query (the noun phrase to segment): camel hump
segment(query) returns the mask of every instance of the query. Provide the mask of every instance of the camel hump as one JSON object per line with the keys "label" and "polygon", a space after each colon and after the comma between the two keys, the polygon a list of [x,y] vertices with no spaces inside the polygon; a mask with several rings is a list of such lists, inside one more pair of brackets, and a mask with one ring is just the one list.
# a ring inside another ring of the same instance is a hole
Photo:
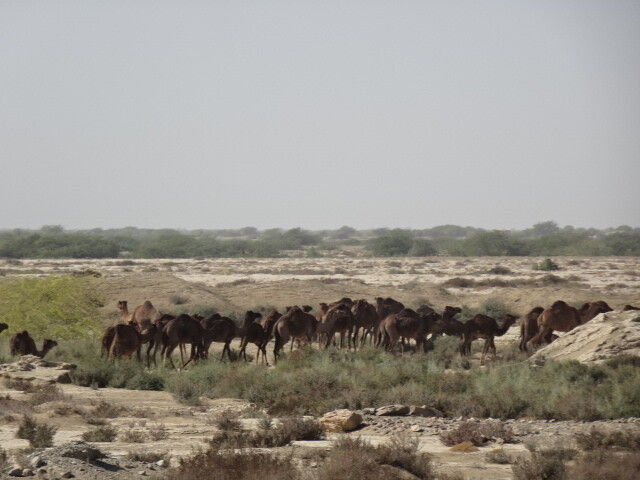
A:
{"label": "camel hump", "polygon": [[149,308],[154,308],[153,304],[148,300],[147,300],[143,303],[144,307]]}

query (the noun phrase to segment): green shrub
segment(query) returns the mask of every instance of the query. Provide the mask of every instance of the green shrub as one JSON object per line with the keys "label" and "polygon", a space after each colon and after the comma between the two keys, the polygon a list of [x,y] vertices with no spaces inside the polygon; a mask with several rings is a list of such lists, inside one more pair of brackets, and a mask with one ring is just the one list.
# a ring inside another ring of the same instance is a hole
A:
{"label": "green shrub", "polygon": [[640,452],[612,453],[610,450],[602,449],[592,451],[585,455],[581,455],[568,469],[568,478],[575,479],[621,480],[635,480],[640,478]]}
{"label": "green shrub", "polygon": [[38,423],[34,418],[27,415],[24,415],[16,434],[16,438],[24,439],[28,440],[32,448],[45,448],[53,446],[53,438],[58,428],[42,423]]}
{"label": "green shrub", "polygon": [[100,426],[95,428],[88,430],[82,433],[81,437],[83,441],[90,442],[112,442],[116,440],[117,434],[117,429],[112,426]]}
{"label": "green shrub", "polygon": [[589,433],[579,433],[574,436],[576,442],[579,448],[583,450],[589,451],[606,448],[616,448],[634,451],[640,451],[640,429],[636,429],[632,431],[624,430],[618,430],[611,432],[607,432],[593,427]]}
{"label": "green shrub", "polygon": [[533,265],[533,270],[542,271],[555,271],[560,270],[560,269],[559,265],[552,260],[548,258],[546,258],[546,259],[540,262]]}

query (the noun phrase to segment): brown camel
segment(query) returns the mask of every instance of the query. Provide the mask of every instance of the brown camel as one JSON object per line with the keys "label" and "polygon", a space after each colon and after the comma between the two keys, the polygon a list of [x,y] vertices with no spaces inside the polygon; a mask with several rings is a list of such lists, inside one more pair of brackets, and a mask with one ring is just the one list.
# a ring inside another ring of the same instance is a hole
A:
{"label": "brown camel", "polygon": [[340,304],[344,304],[345,305],[350,309],[354,306],[354,302],[351,298],[347,297],[343,297],[343,298],[335,302],[330,303],[328,307],[332,307],[336,306]]}
{"label": "brown camel", "polygon": [[605,301],[599,300],[600,301],[588,302],[583,304],[578,310],[581,320],[581,324],[587,323],[589,321],[599,314],[609,312],[613,310]]}
{"label": "brown camel", "polygon": [[101,339],[101,357],[105,356],[105,354],[108,358],[112,342],[115,335],[115,325],[105,327],[105,330]]}
{"label": "brown camel", "polygon": [[118,301],[118,308],[125,323],[136,324],[141,332],[147,329],[149,325],[157,323],[162,318],[162,314],[153,306],[151,302],[147,300],[141,305],[137,306],[132,314],[129,313],[128,308],[128,301]]}
{"label": "brown camel", "polygon": [[0,323],[0,333],[4,332],[3,331],[8,329],[8,325],[5,323]]}
{"label": "brown camel", "polygon": [[[241,326],[236,328],[236,336],[241,339],[241,346],[249,332],[250,328],[254,323],[256,319],[262,318],[262,314],[250,310],[245,313],[245,317]],[[246,362],[246,353],[242,351],[242,353]],[[261,328],[260,324],[256,323],[255,324]]]}
{"label": "brown camel", "polygon": [[[245,323],[242,327],[246,329],[241,341],[239,355],[243,357],[246,362],[246,348],[249,343],[255,344],[257,348],[256,359],[256,364],[260,357],[260,353],[262,353],[262,363],[269,367],[266,351],[266,346],[272,335],[273,330],[273,326],[277,320],[282,315],[276,310],[272,310],[260,323],[253,321],[247,325],[247,318],[245,315]],[[255,319],[263,317],[261,316],[255,318]]]}
{"label": "brown camel", "polygon": [[640,308],[638,307],[633,306],[629,304],[628,304],[623,307],[622,311],[629,311],[636,310],[640,310]]}
{"label": "brown camel", "polygon": [[[420,314],[409,308],[405,308],[399,312],[388,316],[381,322],[380,333],[385,337],[380,343],[385,346],[387,351],[393,352],[397,344],[400,337],[413,338],[416,342],[416,351],[418,351],[421,345],[426,353],[426,336],[430,333],[436,318],[434,313]],[[401,353],[404,354],[404,343],[401,346]]]}
{"label": "brown camel", "polygon": [[349,306],[344,303],[338,303],[332,307],[330,307],[317,325],[316,330],[316,334],[326,334],[325,350],[332,341],[336,333],[340,333],[340,349],[343,348],[345,334],[347,334],[347,348],[351,349],[352,334],[354,322],[354,318]]}
{"label": "brown camel", "polygon": [[376,309],[379,319],[379,323],[375,330],[376,339],[375,346],[377,347],[381,345],[385,335],[381,332],[381,328],[385,319],[392,314],[398,313],[405,307],[402,303],[389,297],[385,299],[381,297],[376,297]]}
{"label": "brown camel", "polygon": [[315,317],[305,312],[298,306],[288,307],[288,309],[285,314],[280,317],[276,322],[274,326],[274,335],[275,339],[274,354],[274,359],[277,362],[279,352],[286,343],[290,340],[295,338],[305,339],[310,346],[314,335],[315,335],[317,324],[318,323]]}
{"label": "brown camel", "polygon": [[538,334],[538,318],[545,308],[538,306],[536,306],[529,311],[523,318],[520,328],[520,338],[521,336],[519,347],[520,351],[527,352],[527,343]]}
{"label": "brown camel", "polygon": [[177,317],[168,321],[162,332],[163,345],[162,356],[175,368],[171,355],[176,347],[180,345],[187,344],[191,344],[191,350],[189,359],[185,362],[181,350],[181,360],[183,368],[192,361],[196,361],[202,356],[202,352],[204,332],[203,328],[199,322],[186,314],[182,314]]}
{"label": "brown camel", "polygon": [[482,314],[478,314],[464,324],[464,329],[463,342],[461,346],[461,354],[469,356],[471,349],[471,344],[475,339],[484,338],[485,342],[481,358],[482,365],[485,357],[490,349],[492,349],[494,360],[496,356],[496,349],[494,341],[494,337],[499,336],[503,336],[515,322],[515,317],[510,314],[506,313],[501,321],[500,325],[492,318]]}
{"label": "brown camel", "polygon": [[[112,329],[113,334],[107,356],[108,359],[123,356],[130,358],[135,352],[138,361],[141,361],[141,356],[142,336],[133,325],[125,324],[118,324],[110,328]],[[108,335],[106,331],[104,335]]]}
{"label": "brown camel", "polygon": [[358,342],[358,335],[361,328],[363,329],[362,337],[360,343],[362,347],[365,343],[367,335],[373,338],[373,330],[376,329],[380,321],[376,308],[365,299],[356,300],[352,308],[352,312],[354,316],[354,330],[353,339],[354,347]]}
{"label": "brown camel", "polygon": [[567,332],[581,324],[581,318],[577,310],[567,304],[563,300],[558,300],[551,305],[551,307],[544,309],[538,318],[538,333],[529,341],[534,345],[540,345],[544,339],[545,342],[549,340],[553,331]]}
{"label": "brown camel", "polygon": [[227,317],[223,317],[215,313],[201,320],[200,323],[204,330],[202,354],[203,358],[208,358],[208,353],[211,343],[224,343],[224,345],[220,359],[223,359],[226,352],[230,361],[232,360],[231,355],[230,342],[236,337],[237,329],[235,322]]}
{"label": "brown camel", "polygon": [[48,339],[43,340],[42,350],[38,350],[33,339],[29,334],[27,330],[14,334],[9,341],[11,355],[34,355],[42,358],[53,348],[58,345],[56,341]]}

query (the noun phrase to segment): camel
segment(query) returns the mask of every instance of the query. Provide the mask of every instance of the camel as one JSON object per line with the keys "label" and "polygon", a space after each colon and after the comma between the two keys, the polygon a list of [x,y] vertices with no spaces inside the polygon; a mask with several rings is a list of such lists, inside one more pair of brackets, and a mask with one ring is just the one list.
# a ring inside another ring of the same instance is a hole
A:
{"label": "camel", "polygon": [[38,350],[33,339],[29,334],[27,330],[14,334],[9,341],[11,355],[34,355],[42,358],[53,348],[58,345],[56,341],[49,339],[45,339],[41,350]]}
{"label": "camel", "polygon": [[402,303],[389,297],[385,299],[381,297],[376,297],[376,309],[379,319],[379,323],[375,330],[376,340],[375,346],[379,347],[382,343],[384,336],[381,331],[382,324],[387,317],[392,314],[398,313],[405,307]]}
{"label": "camel", "polygon": [[101,339],[101,358],[105,355],[108,357],[115,333],[115,325],[111,326],[107,326],[105,330]]}
{"label": "camel", "polygon": [[200,323],[204,330],[203,337],[203,346],[202,354],[203,358],[208,358],[208,353],[211,343],[215,342],[224,343],[220,360],[222,361],[226,352],[230,361],[232,360],[231,355],[230,342],[236,337],[236,333],[237,328],[233,320],[227,317],[223,317],[215,313],[201,320]]}
{"label": "camel", "polygon": [[346,305],[350,310],[353,306],[354,302],[351,298],[345,297],[343,297],[343,298],[335,302],[330,303],[328,307],[333,307],[338,305],[342,304]]}
{"label": "camel", "polygon": [[354,317],[354,329],[353,340],[354,346],[357,345],[359,331],[362,327],[363,332],[360,344],[362,347],[365,343],[367,335],[372,336],[372,331],[377,328],[377,327],[380,322],[375,306],[371,304],[365,299],[360,299],[355,301],[352,310]]}
{"label": "camel", "polygon": [[140,333],[147,329],[149,325],[157,323],[162,318],[162,314],[153,306],[151,302],[147,300],[141,305],[137,306],[132,314],[129,313],[128,308],[128,301],[118,301],[118,309],[124,322],[124,323],[135,324],[138,326]]}
{"label": "camel", "polygon": [[629,304],[628,304],[623,307],[622,311],[629,311],[636,310],[640,310],[640,308],[638,307],[633,306]]}
{"label": "camel", "polygon": [[107,358],[113,358],[121,356],[125,356],[129,358],[135,353],[138,361],[141,361],[141,356],[142,336],[133,325],[125,324],[121,323],[107,329],[103,338],[107,335],[107,331],[111,330],[113,334],[108,351]]}
{"label": "camel", "polygon": [[500,325],[492,318],[482,314],[478,314],[464,324],[464,329],[463,342],[461,346],[461,354],[467,356],[470,354],[471,344],[475,339],[484,338],[485,342],[481,358],[481,365],[489,350],[492,350],[494,359],[496,358],[496,349],[494,341],[494,337],[499,336],[503,336],[515,322],[516,318],[510,314],[506,313],[501,321]]}
{"label": "camel", "polygon": [[543,340],[548,341],[551,337],[551,333],[554,331],[567,332],[580,325],[581,325],[581,318],[577,310],[567,304],[563,300],[558,300],[551,305],[551,307],[544,309],[538,317],[538,333],[529,341],[534,345],[540,345]]}
{"label": "camel", "polygon": [[464,324],[454,318],[458,314],[462,311],[460,307],[445,306],[445,308],[440,319],[436,320],[433,329],[433,335],[431,336],[444,334],[448,336],[455,336],[462,338],[464,330]]}
{"label": "camel", "polygon": [[[387,316],[381,323],[379,335],[383,335],[385,340],[380,343],[385,345],[387,351],[393,352],[397,344],[400,337],[413,338],[416,342],[416,351],[418,351],[421,345],[426,353],[426,336],[430,333],[435,320],[435,313],[420,314],[409,308],[405,308],[399,312]],[[404,354],[404,346],[402,343],[401,348],[401,353]]]}
{"label": "camel", "polygon": [[613,310],[605,301],[599,300],[600,301],[588,302],[583,304],[578,310],[581,320],[581,324],[587,323],[589,321],[599,314],[609,312]]}
{"label": "camel", "polygon": [[8,329],[8,325],[5,323],[0,323],[0,333],[4,332],[3,331]]}
{"label": "camel", "polygon": [[256,362],[257,364],[261,352],[262,354],[262,363],[269,367],[266,351],[266,346],[272,335],[274,323],[282,316],[277,310],[272,310],[261,322],[257,323],[252,321],[246,328],[245,334],[241,342],[239,356],[242,356],[246,362],[246,348],[249,342],[257,345]]}
{"label": "camel", "polygon": [[[262,314],[250,310],[245,313],[245,317],[241,326],[236,328],[236,336],[241,339],[241,346],[250,329],[256,319],[262,318]],[[246,353],[243,352],[244,357],[246,362]],[[255,325],[260,325],[256,323]]]}
{"label": "camel", "polygon": [[538,332],[538,325],[537,321],[544,308],[539,306],[536,306],[529,311],[524,317],[520,326],[520,336],[521,338],[519,346],[520,351],[527,352],[527,344]]}
{"label": "camel", "polygon": [[192,361],[197,361],[202,355],[204,331],[201,323],[186,314],[182,314],[177,317],[168,321],[162,332],[163,345],[162,356],[175,368],[171,355],[177,346],[185,344],[191,344],[191,350],[189,359],[185,362],[181,350],[181,360],[183,368]]}
{"label": "camel", "polygon": [[334,306],[329,308],[321,321],[317,324],[316,333],[326,335],[325,349],[328,348],[336,333],[340,333],[340,350],[343,346],[345,333],[347,334],[347,344],[349,350],[351,347],[352,335],[354,320],[353,314],[347,304],[343,303],[338,303]]}
{"label": "camel", "polygon": [[289,307],[285,314],[280,317],[276,322],[274,326],[275,345],[274,348],[274,359],[277,362],[279,352],[288,341],[294,338],[300,338],[305,339],[310,345],[316,332],[317,322],[315,317],[305,312],[298,306]]}

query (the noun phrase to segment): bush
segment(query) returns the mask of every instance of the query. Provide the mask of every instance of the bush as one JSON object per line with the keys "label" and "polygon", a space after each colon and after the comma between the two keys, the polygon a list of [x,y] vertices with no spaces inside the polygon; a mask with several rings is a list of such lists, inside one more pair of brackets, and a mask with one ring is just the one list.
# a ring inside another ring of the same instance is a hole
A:
{"label": "bush", "polygon": [[179,467],[172,469],[161,478],[168,480],[201,480],[205,473],[208,480],[243,480],[250,479],[271,480],[296,480],[300,477],[290,456],[281,457],[272,454],[252,451],[236,451],[230,450],[220,451],[217,447],[212,447],[189,458],[181,459]]}
{"label": "bush", "polygon": [[82,440],[89,442],[112,442],[116,440],[117,434],[117,428],[110,426],[101,426],[85,431],[81,436]]}
{"label": "bush", "polygon": [[575,440],[579,448],[583,450],[589,451],[606,448],[616,448],[640,452],[640,428],[633,431],[623,431],[619,430],[611,432],[606,432],[592,427],[590,432],[585,434],[579,433],[574,436]]}
{"label": "bush", "polygon": [[546,258],[546,259],[540,262],[533,265],[533,270],[540,271],[555,271],[560,270],[560,269],[559,265],[552,260],[548,258]]}
{"label": "bush", "polygon": [[493,439],[501,438],[506,442],[512,441],[512,432],[504,427],[503,423],[485,423],[463,422],[456,428],[440,434],[439,436],[442,442],[448,446],[453,446],[465,442],[469,442],[476,446],[480,446]]}
{"label": "bush", "polygon": [[392,437],[389,443],[375,446],[357,437],[348,437],[344,436],[336,441],[327,460],[318,472],[318,480],[348,479],[369,480],[383,480],[400,477],[399,471],[408,472],[420,480],[436,479],[429,456],[418,452],[419,445],[416,440],[408,437]]}
{"label": "bush", "polygon": [[58,428],[46,424],[40,423],[28,415],[24,415],[16,434],[16,438],[24,439],[28,440],[32,448],[45,448],[53,446],[53,438]]}
{"label": "bush", "polygon": [[580,456],[568,470],[568,478],[575,479],[621,480],[635,480],[640,478],[640,453],[636,452],[631,453],[613,454],[608,450],[597,450],[585,455]]}

